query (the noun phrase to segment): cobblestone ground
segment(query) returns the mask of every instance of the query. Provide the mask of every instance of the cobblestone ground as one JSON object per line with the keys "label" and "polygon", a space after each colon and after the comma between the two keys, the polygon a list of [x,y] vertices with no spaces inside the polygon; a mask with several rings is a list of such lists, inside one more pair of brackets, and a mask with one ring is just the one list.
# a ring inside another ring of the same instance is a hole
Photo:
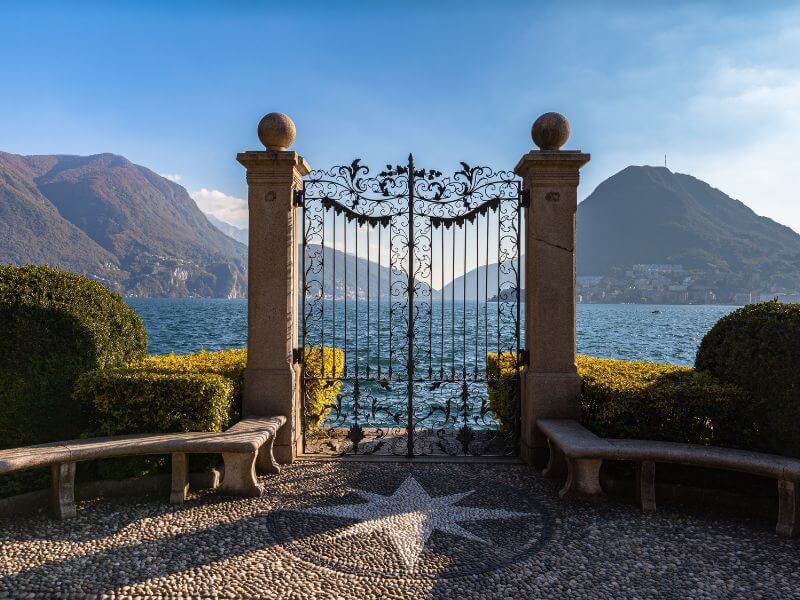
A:
{"label": "cobblestone ground", "polygon": [[247,598],[446,598],[619,597],[800,598],[800,541],[780,538],[772,532],[772,524],[664,508],[655,516],[643,516],[634,506],[613,502],[595,504],[558,501],[557,485],[522,465],[421,464],[306,462],[287,467],[280,476],[265,478],[267,492],[259,499],[229,499],[210,494],[195,495],[183,508],[172,507],[157,498],[140,498],[125,503],[106,500],[82,504],[75,519],[59,523],[45,515],[0,521],[0,598],[174,597]]}

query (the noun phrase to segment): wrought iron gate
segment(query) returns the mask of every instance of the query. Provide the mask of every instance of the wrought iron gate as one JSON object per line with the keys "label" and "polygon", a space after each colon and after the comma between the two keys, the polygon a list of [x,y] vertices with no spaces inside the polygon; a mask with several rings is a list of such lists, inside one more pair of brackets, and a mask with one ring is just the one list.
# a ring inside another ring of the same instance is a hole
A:
{"label": "wrought iron gate", "polygon": [[439,171],[417,168],[411,154],[406,165],[389,165],[375,176],[358,159],[347,165],[310,173],[295,200],[302,209],[301,284],[301,345],[295,357],[302,365],[304,452],[315,454],[466,455],[515,455],[518,447],[520,372],[524,357],[521,341],[521,238],[524,198],[520,182],[513,173],[461,163],[462,168],[447,178]]}

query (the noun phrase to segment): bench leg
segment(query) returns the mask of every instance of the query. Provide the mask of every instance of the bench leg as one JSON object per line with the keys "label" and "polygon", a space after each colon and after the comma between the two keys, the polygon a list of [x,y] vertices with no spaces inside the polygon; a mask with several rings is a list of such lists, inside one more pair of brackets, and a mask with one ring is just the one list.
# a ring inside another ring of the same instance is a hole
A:
{"label": "bench leg", "polygon": [[642,461],[636,463],[636,499],[643,513],[652,514],[656,512],[655,485],[655,462],[651,461]]}
{"label": "bench leg", "polygon": [[76,463],[72,462],[51,465],[51,488],[52,492],[51,499],[51,504],[53,512],[58,519],[64,519],[71,518],[76,516],[76,510],[74,498],[74,484],[76,468]]}
{"label": "bench leg", "polygon": [[599,474],[602,463],[602,459],[575,459],[567,458],[567,465],[568,473],[566,483],[559,493],[559,497],[565,499],[571,498],[594,499],[602,498],[603,494],[599,479]]}
{"label": "bench leg", "polygon": [[280,467],[275,460],[273,453],[273,449],[275,438],[273,434],[259,450],[257,461],[257,467],[258,473],[271,473],[276,474],[280,472]]}
{"label": "bench leg", "polygon": [[187,497],[189,488],[187,455],[184,453],[172,453],[171,458],[172,477],[171,484],[170,504],[177,505],[182,505]]}
{"label": "bench leg", "polygon": [[778,480],[779,511],[776,529],[776,533],[783,536],[794,537],[800,534],[800,482],[785,480]]}
{"label": "bench leg", "polygon": [[549,457],[547,467],[541,472],[545,477],[552,478],[564,478],[567,474],[567,464],[564,455],[550,439],[548,440]]}
{"label": "bench leg", "polygon": [[224,474],[222,483],[219,490],[222,494],[252,497],[257,497],[262,494],[263,488],[258,482],[256,474],[256,460],[257,452],[251,453],[222,453],[224,464]]}

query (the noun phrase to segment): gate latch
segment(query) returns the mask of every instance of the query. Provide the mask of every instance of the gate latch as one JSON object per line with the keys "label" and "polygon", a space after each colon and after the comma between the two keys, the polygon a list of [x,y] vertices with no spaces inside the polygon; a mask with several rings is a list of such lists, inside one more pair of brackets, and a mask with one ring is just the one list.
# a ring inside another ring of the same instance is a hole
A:
{"label": "gate latch", "polygon": [[530,204],[530,188],[525,188],[521,190],[520,199],[520,207],[528,207]]}
{"label": "gate latch", "polygon": [[293,189],[293,201],[295,206],[300,207],[304,207],[305,194],[304,187],[299,189]]}
{"label": "gate latch", "polygon": [[293,357],[293,362],[296,364],[302,364],[303,362],[303,354],[304,356],[303,348],[294,348],[292,353]]}
{"label": "gate latch", "polygon": [[526,366],[530,366],[530,354],[528,348],[523,348],[525,349],[520,349],[519,354],[519,361],[520,365]]}

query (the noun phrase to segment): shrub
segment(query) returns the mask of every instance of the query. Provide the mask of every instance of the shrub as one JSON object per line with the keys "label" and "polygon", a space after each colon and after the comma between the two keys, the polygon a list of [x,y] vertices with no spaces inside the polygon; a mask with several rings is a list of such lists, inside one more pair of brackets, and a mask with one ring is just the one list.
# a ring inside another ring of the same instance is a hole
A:
{"label": "shrub", "polygon": [[[192,354],[174,361],[168,360],[161,370],[145,370],[141,362],[128,367],[96,370],[82,375],[75,384],[74,395],[76,400],[91,405],[96,416],[93,427],[86,435],[94,436],[146,433],[202,431],[218,432],[227,428],[234,412],[236,387],[232,379],[212,372],[189,372],[179,370],[180,359],[184,359],[184,366],[192,362]],[[110,461],[102,461],[95,465],[96,478],[124,478],[154,473],[163,470],[168,465],[164,457],[133,457]],[[204,469],[216,464],[218,457],[192,456],[193,469]],[[163,357],[153,357],[147,361],[158,365]]]}
{"label": "shrub", "polygon": [[320,427],[330,412],[338,397],[342,384],[340,377],[343,371],[345,358],[345,352],[338,348],[325,346],[305,348],[304,363],[306,371],[305,384],[305,404],[304,408],[306,433],[312,435],[319,432]]}
{"label": "shrub", "polygon": [[244,374],[247,358],[247,349],[210,352],[202,351],[198,353],[183,355],[154,355],[128,365],[128,369],[146,372],[167,374],[174,373],[206,373],[219,375],[229,380],[233,386],[233,401],[230,408],[232,421],[238,420],[241,410],[241,399],[244,382]]}
{"label": "shrub", "polygon": [[766,451],[800,457],[800,354],[800,304],[784,304],[776,302],[766,302],[743,307],[720,319],[702,340],[697,355],[695,365],[698,370],[706,371],[724,381],[735,383],[751,392],[758,406],[755,412],[756,425],[760,431],[759,446]]}
{"label": "shrub", "polygon": [[140,319],[121,297],[100,284],[85,277],[40,266],[16,267],[0,265],[0,412],[0,448],[76,438],[87,426],[91,416],[86,406],[73,403],[70,397],[71,385],[80,374],[94,369],[112,367],[143,358],[146,352],[146,334]]}
{"label": "shrub", "polygon": [[518,374],[522,368],[518,363],[516,352],[487,353],[487,378],[488,402],[494,419],[499,423],[501,432],[511,432],[516,429],[515,424],[518,420],[519,400],[518,390],[519,386]]}
{"label": "shrub", "polygon": [[82,375],[75,386],[74,395],[77,400],[91,403],[97,416],[93,435],[116,435],[140,433],[202,431],[216,432],[224,430],[229,423],[231,410],[234,400],[235,387],[230,379],[214,373],[160,372],[150,372],[136,368],[125,367],[99,370]]}
{"label": "shrub", "polygon": [[735,385],[723,383],[710,375],[685,367],[636,361],[626,361],[578,356],[578,370],[582,380],[582,422],[591,430],[604,437],[634,438],[739,447],[752,447],[757,437],[753,426],[753,407],[747,392]]}

